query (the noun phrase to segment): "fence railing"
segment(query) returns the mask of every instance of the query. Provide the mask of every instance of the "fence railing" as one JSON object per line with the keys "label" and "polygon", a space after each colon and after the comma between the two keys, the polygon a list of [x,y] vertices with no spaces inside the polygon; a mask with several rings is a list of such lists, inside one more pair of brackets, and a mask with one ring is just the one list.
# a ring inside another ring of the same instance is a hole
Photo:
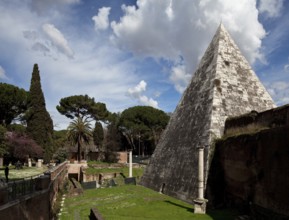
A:
{"label": "fence railing", "polygon": [[44,184],[42,183],[44,179],[49,179],[49,177],[43,174],[35,176],[28,177],[30,178],[25,178],[18,180],[12,181],[7,183],[8,199],[8,201],[11,201],[23,196],[33,193],[36,191],[43,190],[45,185],[48,186],[48,184]]}
{"label": "fence railing", "polygon": [[48,170],[41,174],[28,177],[10,181],[7,184],[6,181],[2,183],[1,184],[0,197],[2,197],[2,199],[0,199],[0,205],[4,203],[12,201],[21,197],[24,196],[31,194],[37,191],[48,189],[49,189],[51,184],[61,171],[66,168],[66,163],[63,163],[59,165]]}
{"label": "fence railing", "polygon": [[34,192],[35,190],[35,179],[31,178],[32,179],[24,180],[26,179],[10,182],[7,184],[8,196],[8,200],[11,201],[21,196],[23,196]]}

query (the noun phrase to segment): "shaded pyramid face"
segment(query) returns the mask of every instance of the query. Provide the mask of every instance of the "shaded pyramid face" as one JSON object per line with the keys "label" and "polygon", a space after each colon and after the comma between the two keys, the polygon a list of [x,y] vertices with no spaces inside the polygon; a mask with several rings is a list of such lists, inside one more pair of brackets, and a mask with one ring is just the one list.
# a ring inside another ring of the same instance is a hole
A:
{"label": "shaded pyramid face", "polygon": [[270,96],[251,68],[249,64],[243,56],[229,34],[221,24],[206,51],[192,79],[190,84],[185,91],[163,134],[161,139],[154,152],[141,180],[141,184],[157,191],[161,189],[166,194],[191,203],[197,198],[198,162],[197,146],[208,146],[205,155],[205,176],[207,177],[209,166],[209,159],[212,155],[213,150],[211,146],[214,139],[221,137],[223,133],[225,121],[227,117],[236,116],[253,111],[262,111],[276,107]]}

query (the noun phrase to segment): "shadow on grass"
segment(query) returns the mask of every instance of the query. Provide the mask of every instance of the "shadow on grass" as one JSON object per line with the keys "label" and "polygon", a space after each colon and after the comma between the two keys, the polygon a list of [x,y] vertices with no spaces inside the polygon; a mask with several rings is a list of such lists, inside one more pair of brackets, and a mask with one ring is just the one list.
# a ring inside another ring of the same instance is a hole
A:
{"label": "shadow on grass", "polygon": [[186,209],[189,213],[190,212],[194,213],[194,209],[192,208],[188,208],[190,207],[185,206],[172,202],[168,200],[165,201],[165,202],[170,204],[173,205],[178,206],[178,207]]}
{"label": "shadow on grass", "polygon": [[[225,210],[207,210],[207,213],[205,213],[213,219],[216,220],[233,220],[238,216],[236,213],[236,211],[230,210],[223,209]],[[194,209],[186,206],[182,205],[166,200],[165,202],[187,210],[189,212],[194,213]]]}

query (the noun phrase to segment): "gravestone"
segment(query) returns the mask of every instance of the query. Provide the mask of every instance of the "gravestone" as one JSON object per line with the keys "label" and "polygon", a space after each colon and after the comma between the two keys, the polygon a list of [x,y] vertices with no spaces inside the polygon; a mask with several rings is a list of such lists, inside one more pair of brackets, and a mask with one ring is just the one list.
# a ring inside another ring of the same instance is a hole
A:
{"label": "gravestone", "polygon": [[38,159],[37,164],[37,168],[41,168],[42,166],[43,160],[42,159]]}
{"label": "gravestone", "polygon": [[88,182],[82,182],[81,185],[84,190],[90,189],[94,189],[97,188],[97,184],[96,181],[90,181]]}
{"label": "gravestone", "polygon": [[28,158],[28,167],[32,167],[32,165],[31,158]]}
{"label": "gravestone", "polygon": [[136,178],[134,177],[128,177],[130,178],[125,178],[124,180],[125,184],[130,185],[128,184],[135,185],[136,185]]}
{"label": "gravestone", "polygon": [[221,23],[217,30],[199,65],[172,116],[146,168],[141,180],[140,184],[155,190],[158,192],[164,183],[166,187],[165,192],[166,194],[191,203],[197,198],[198,190],[198,154],[196,149],[201,146],[206,146],[205,151],[205,170],[204,174],[205,180],[205,188],[210,164],[210,158],[212,158],[214,149],[214,140],[222,136],[224,129],[224,125],[226,118],[239,115],[253,111],[262,111],[276,107],[270,96],[229,34]]}
{"label": "gravestone", "polygon": [[117,186],[116,181],[115,183],[114,179],[110,179],[109,182],[109,187],[113,187]]}

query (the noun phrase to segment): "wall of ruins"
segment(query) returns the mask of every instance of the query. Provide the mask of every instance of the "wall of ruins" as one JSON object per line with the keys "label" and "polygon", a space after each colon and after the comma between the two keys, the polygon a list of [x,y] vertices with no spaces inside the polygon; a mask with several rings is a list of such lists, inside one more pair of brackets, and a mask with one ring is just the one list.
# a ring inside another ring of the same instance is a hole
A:
{"label": "wall of ruins", "polygon": [[289,149],[288,145],[289,141],[289,125],[288,121],[289,117],[289,106],[285,106],[259,113],[253,112],[249,114],[228,120],[226,123],[226,133],[230,129],[236,133],[235,135],[231,133],[229,137],[223,139],[217,142],[209,176],[207,194],[211,205],[218,206],[236,207],[243,212],[249,212],[257,217],[257,219],[288,219],[289,213],[289,191],[288,187],[289,183],[289,177],[288,173],[289,167]]}

